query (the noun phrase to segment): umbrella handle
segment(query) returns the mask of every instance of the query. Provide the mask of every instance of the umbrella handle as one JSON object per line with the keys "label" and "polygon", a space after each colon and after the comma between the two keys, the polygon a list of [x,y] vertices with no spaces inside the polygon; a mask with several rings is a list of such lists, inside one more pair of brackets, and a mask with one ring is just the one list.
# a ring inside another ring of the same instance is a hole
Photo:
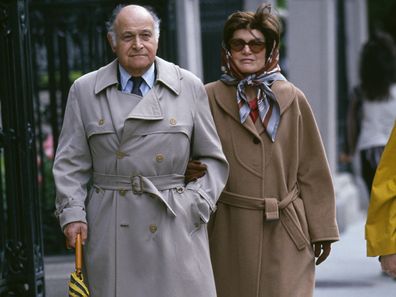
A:
{"label": "umbrella handle", "polygon": [[78,233],[76,238],[75,249],[75,266],[76,272],[79,277],[81,276],[82,266],[82,250],[81,235],[82,234]]}

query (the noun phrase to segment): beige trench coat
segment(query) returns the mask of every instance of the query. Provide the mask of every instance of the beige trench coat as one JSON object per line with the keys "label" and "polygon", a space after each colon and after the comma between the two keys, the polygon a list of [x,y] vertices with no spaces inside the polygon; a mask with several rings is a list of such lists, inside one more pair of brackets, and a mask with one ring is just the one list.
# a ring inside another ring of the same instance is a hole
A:
{"label": "beige trench coat", "polygon": [[[157,80],[152,90],[142,98],[132,94],[126,94],[117,90],[117,61],[78,79],[71,88],[53,170],[57,189],[56,207],[61,226],[74,221],[88,222],[88,238],[85,250],[85,265],[91,295],[95,297],[187,297],[216,297],[212,268],[210,259],[206,224],[226,181],[228,174],[228,166],[215,130],[203,84],[191,73],[156,57]],[[184,187],[184,174],[189,158],[199,159],[208,165],[208,175]],[[91,181],[93,186],[87,194],[87,184]]]}
{"label": "beige trench coat", "polygon": [[259,122],[256,128],[250,117],[241,125],[236,100],[236,89],[219,81],[206,85],[212,112],[225,154],[230,166],[230,175],[225,189],[218,202],[218,208],[210,222],[209,233],[212,262],[219,297],[309,297],[313,295],[314,281],[314,255],[311,243],[324,240],[337,240],[339,235],[335,215],[335,199],[331,176],[320,136],[310,107],[303,93],[288,82],[275,82],[272,89],[280,104],[281,118],[276,140],[272,143]]}

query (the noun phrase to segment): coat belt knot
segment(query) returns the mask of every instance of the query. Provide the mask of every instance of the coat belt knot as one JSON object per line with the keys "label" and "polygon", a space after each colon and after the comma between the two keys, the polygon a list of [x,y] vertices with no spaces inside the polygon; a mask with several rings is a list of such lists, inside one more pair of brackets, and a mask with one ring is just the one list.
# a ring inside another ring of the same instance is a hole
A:
{"label": "coat belt knot", "polygon": [[264,212],[264,221],[273,221],[280,220],[298,250],[303,250],[309,243],[309,242],[303,232],[297,218],[293,214],[288,207],[293,201],[299,197],[299,192],[297,184],[286,196],[286,197],[280,200],[272,197],[268,198],[263,198],[249,197],[233,193],[224,190],[219,202],[234,207],[255,210],[259,210]]}

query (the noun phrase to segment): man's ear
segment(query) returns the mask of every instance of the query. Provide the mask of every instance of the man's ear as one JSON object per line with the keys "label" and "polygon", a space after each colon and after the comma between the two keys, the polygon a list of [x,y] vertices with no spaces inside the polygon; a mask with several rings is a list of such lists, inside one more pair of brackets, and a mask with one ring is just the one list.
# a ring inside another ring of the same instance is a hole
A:
{"label": "man's ear", "polygon": [[113,39],[113,35],[111,33],[107,33],[107,39],[111,47],[113,52],[115,52],[115,43],[114,45],[115,41]]}

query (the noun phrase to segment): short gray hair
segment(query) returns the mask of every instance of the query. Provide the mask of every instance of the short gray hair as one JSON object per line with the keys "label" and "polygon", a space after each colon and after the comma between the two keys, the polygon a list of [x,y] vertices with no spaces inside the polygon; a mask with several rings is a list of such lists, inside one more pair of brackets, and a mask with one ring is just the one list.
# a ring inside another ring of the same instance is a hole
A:
{"label": "short gray hair", "polygon": [[[111,35],[113,45],[117,44],[116,43],[116,35],[114,29],[114,23],[118,15],[123,8],[127,6],[128,5],[120,4],[115,7],[115,8],[112,12],[112,13],[109,19],[106,23],[107,32]],[[142,6],[152,17],[154,21],[154,33],[156,41],[158,42],[160,34],[160,23],[161,21],[157,15],[151,7],[146,6]]]}

